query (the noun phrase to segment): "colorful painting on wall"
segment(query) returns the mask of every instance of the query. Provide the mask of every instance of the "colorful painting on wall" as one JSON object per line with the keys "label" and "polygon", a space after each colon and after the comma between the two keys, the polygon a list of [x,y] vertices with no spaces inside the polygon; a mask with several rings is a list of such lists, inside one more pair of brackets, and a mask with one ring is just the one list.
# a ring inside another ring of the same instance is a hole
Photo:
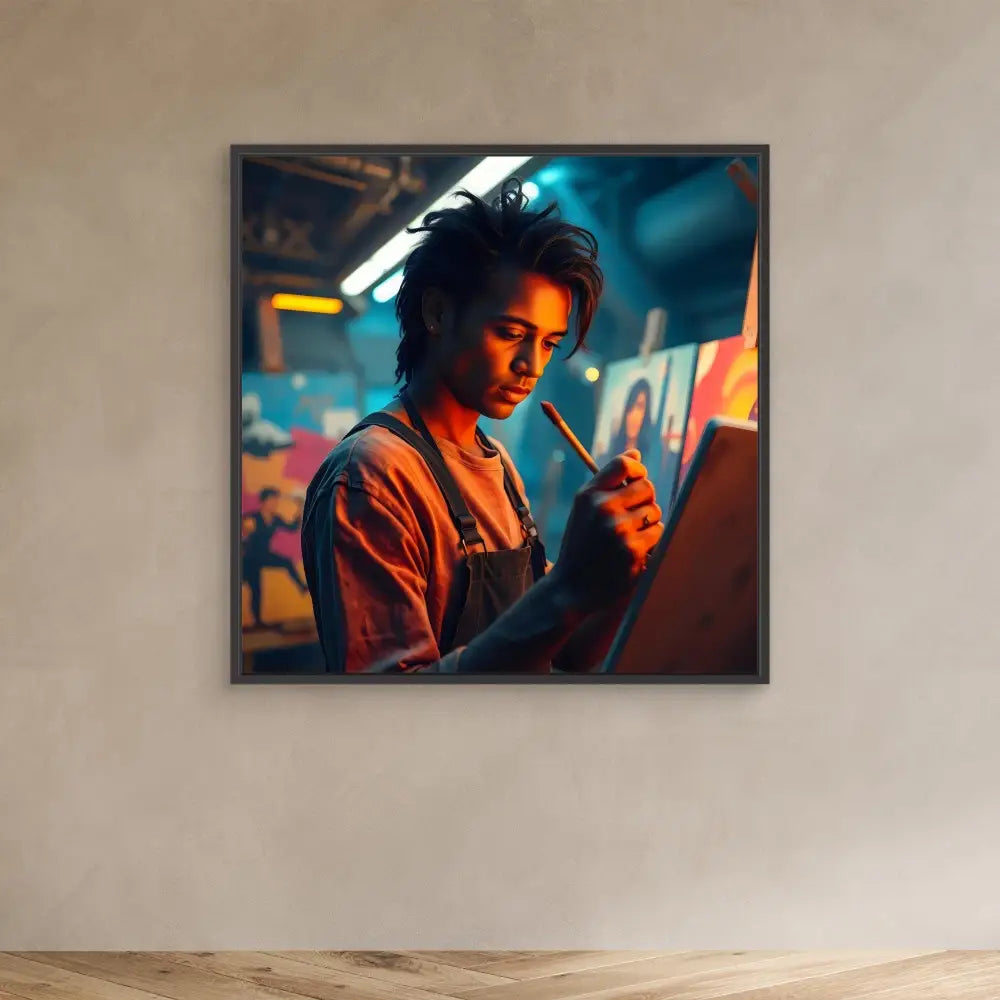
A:
{"label": "colorful painting on wall", "polygon": [[358,418],[354,377],[324,373],[267,374],[250,372],[242,375],[242,534],[241,571],[242,583],[242,629],[312,627],[312,608],[303,572],[299,528],[304,493],[318,465]]}

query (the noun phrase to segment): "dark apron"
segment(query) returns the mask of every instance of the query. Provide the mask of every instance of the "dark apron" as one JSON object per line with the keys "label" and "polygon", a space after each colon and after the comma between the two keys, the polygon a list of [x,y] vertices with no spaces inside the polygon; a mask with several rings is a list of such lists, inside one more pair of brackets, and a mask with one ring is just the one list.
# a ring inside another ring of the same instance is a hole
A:
{"label": "dark apron", "polygon": [[[507,464],[501,456],[505,490],[526,535],[525,545],[514,549],[489,552],[433,437],[404,392],[400,398],[416,431],[389,414],[378,412],[367,417],[351,429],[344,437],[370,426],[379,426],[401,437],[420,454],[439,486],[459,535],[458,545],[461,551],[456,569],[455,582],[439,642],[441,656],[458,647],[466,645],[489,626],[527,591],[533,583],[545,576],[547,560],[534,520],[516,487]],[[478,426],[476,432],[478,442],[490,451],[494,448]]]}

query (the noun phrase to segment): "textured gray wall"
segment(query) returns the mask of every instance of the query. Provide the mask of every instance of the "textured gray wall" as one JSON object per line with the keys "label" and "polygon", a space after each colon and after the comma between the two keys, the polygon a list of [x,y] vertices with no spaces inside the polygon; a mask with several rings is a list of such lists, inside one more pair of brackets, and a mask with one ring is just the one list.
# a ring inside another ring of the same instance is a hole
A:
{"label": "textured gray wall", "polygon": [[[985,2],[423,2],[6,2],[0,7],[1,495],[3,538],[0,560],[0,947],[29,948],[930,946],[995,946],[1000,925],[999,658],[995,650],[1000,460],[994,392],[1000,357],[997,296],[1000,6]],[[228,681],[228,143],[346,141],[764,141],[772,143],[773,658],[771,687],[457,688],[230,687]]]}

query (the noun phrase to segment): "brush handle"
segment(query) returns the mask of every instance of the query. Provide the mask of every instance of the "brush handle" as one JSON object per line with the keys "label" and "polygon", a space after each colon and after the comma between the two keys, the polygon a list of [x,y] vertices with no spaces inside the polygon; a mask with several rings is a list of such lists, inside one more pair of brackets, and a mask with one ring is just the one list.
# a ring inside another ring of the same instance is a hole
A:
{"label": "brush handle", "polygon": [[592,473],[596,474],[600,469],[593,458],[569,427],[552,404],[547,401],[541,401],[542,410],[584,462]]}

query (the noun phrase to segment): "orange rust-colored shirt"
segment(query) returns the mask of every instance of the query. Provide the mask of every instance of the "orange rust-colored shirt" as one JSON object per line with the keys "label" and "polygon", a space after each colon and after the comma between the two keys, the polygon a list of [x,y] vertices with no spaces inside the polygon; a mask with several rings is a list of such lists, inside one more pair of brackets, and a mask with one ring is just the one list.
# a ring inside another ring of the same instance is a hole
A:
{"label": "orange rust-colored shirt", "polygon": [[[453,672],[464,646],[442,655],[440,644],[456,572],[464,558],[457,531],[440,487],[417,450],[383,427],[367,427],[337,445],[323,464],[321,482],[314,487],[303,521],[303,554],[322,646],[330,670],[353,673],[396,666],[411,671],[421,667]],[[486,455],[472,453],[443,438],[435,440],[489,551],[523,546],[525,533],[504,488],[501,452],[522,498],[525,486],[501,443],[489,438],[496,450]],[[406,425],[406,415],[395,414]]]}

